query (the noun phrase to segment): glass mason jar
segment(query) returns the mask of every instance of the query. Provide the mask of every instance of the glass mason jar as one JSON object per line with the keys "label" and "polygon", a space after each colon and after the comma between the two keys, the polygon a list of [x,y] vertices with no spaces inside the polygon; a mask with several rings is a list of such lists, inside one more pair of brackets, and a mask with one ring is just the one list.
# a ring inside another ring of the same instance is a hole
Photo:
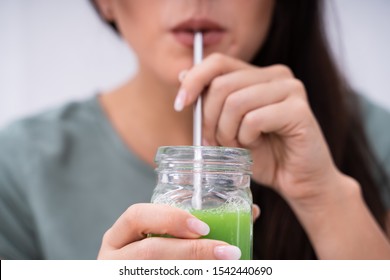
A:
{"label": "glass mason jar", "polygon": [[209,225],[210,233],[203,238],[222,240],[241,249],[241,259],[252,259],[252,195],[250,189],[250,180],[252,159],[248,150],[239,148],[198,146],[166,146],[158,149],[155,159],[157,166],[156,171],[159,178],[151,200],[154,203],[166,204],[186,210]]}

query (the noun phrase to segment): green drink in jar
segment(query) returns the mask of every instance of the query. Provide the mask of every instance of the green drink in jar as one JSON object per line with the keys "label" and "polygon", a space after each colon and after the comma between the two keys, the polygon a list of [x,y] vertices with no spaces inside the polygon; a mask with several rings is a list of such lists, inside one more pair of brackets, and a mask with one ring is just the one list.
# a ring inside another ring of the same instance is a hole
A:
{"label": "green drink in jar", "polygon": [[[168,204],[188,211],[201,220],[208,224],[210,228],[210,234],[201,238],[220,240],[241,248],[241,259],[247,260],[252,258],[252,197],[250,189],[250,176],[251,158],[248,150],[237,148],[193,146],[173,146],[171,147],[160,147],[156,155],[158,182],[152,197],[152,203]],[[201,154],[201,160],[195,157],[196,152]]]}

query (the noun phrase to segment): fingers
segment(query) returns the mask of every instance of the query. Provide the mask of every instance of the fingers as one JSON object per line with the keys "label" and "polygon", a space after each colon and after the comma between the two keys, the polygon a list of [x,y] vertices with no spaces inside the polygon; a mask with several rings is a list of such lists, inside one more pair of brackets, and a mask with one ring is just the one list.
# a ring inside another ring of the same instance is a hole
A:
{"label": "fingers", "polygon": [[275,103],[281,102],[291,94],[305,93],[304,87],[299,87],[301,83],[293,77],[291,70],[287,67],[282,65],[275,65],[261,68],[252,66],[236,59],[217,54],[208,57],[199,65],[197,65],[180,77],[182,84],[176,99],[175,106],[176,110],[180,110],[185,106],[193,102],[202,91],[204,91],[203,104],[203,133],[204,143],[215,146],[219,145],[235,147],[236,146],[244,146],[238,140],[238,131],[242,121],[246,114],[256,109]]}
{"label": "fingers", "polygon": [[144,239],[146,235],[151,233],[164,235],[165,234],[181,238],[198,238],[203,235],[207,235],[209,231],[208,225],[194,217],[186,211],[166,205],[152,204],[135,204],[130,207],[124,212],[110,229],[105,233],[103,240],[103,245],[108,246],[113,249],[119,249],[133,242]]}
{"label": "fingers", "polygon": [[[239,248],[230,245],[222,241],[205,239],[197,239],[201,236],[209,234],[209,226],[183,210],[166,205],[152,204],[135,204],[126,211],[105,234],[98,258],[101,259],[217,259],[236,260],[240,258],[241,252]],[[179,238],[171,238],[155,237],[145,238],[150,233],[161,235],[168,235]]]}
{"label": "fingers", "polygon": [[[208,121],[207,126],[205,123],[205,138],[211,143],[214,139],[218,143],[225,146],[233,146],[237,141],[237,135],[239,127],[245,115],[251,111],[268,105],[280,102],[287,98],[290,94],[294,94],[294,88],[290,86],[292,79],[273,82],[255,84],[237,91],[229,95],[224,101],[223,105],[215,104],[208,104],[209,110],[205,111],[205,122]],[[219,116],[206,116],[218,110],[212,110],[211,107],[215,107],[220,105],[222,108]]]}
{"label": "fingers", "polygon": [[[201,64],[195,66],[189,71],[182,71],[179,75],[179,79],[182,83],[181,87],[177,95],[175,102],[175,110],[180,111],[186,106],[192,104],[203,91],[210,86],[212,91],[214,87],[218,92],[232,92],[238,89],[254,83],[263,83],[275,80],[294,77],[291,71],[288,67],[281,65],[274,65],[261,68],[253,66],[237,59],[219,54],[212,54],[205,59]],[[238,76],[230,75],[238,70],[244,70],[241,75]],[[225,77],[224,81],[219,82],[217,78],[226,76],[224,75],[228,75],[229,77]],[[219,85],[223,86],[223,91],[219,90]]]}
{"label": "fingers", "polygon": [[[249,86],[232,93],[226,97],[222,104],[209,102],[205,103],[204,122],[204,139],[212,145],[235,146],[245,146],[243,142],[239,141],[238,132],[245,118],[249,118],[246,115],[255,110],[287,100],[290,97],[301,99],[306,104],[305,90],[300,81],[290,77],[290,79],[276,80],[266,83],[261,83]],[[218,116],[215,115],[218,111]]]}
{"label": "fingers", "polygon": [[247,68],[248,64],[236,59],[218,54],[213,54],[208,57],[199,65],[194,66],[185,76],[183,79],[181,87],[177,95],[174,106],[176,111],[180,111],[186,106],[193,103],[206,87],[208,87],[211,82],[215,77],[219,76],[241,69]]}
{"label": "fingers", "polygon": [[[253,104],[252,100],[254,96],[246,96],[247,93],[243,90],[260,83],[269,83],[273,76],[264,68],[251,68],[240,70],[225,75],[216,77],[211,83],[204,96],[204,136],[211,145],[217,145],[215,137],[216,127],[224,105],[227,105],[228,112],[230,109],[236,114],[236,109],[240,109],[239,112],[243,113],[248,104]],[[230,142],[228,146],[234,146]],[[243,96],[246,99],[242,99]]]}
{"label": "fingers", "polygon": [[303,123],[311,120],[309,109],[305,101],[299,98],[290,98],[290,99],[254,110],[245,115],[240,126],[238,133],[238,141],[243,145],[249,147],[255,147],[261,134],[266,133],[270,133],[272,132],[285,137],[299,137],[299,134],[304,134],[308,133],[307,128],[312,126]]}
{"label": "fingers", "polygon": [[253,223],[257,220],[260,215],[260,209],[258,205],[256,204],[255,203],[252,207],[252,219]]}
{"label": "fingers", "polygon": [[161,259],[172,260],[176,259],[197,260],[215,260],[219,259],[232,260],[236,260],[240,258],[241,252],[239,248],[232,246],[221,241],[205,239],[177,239],[173,238],[151,237],[131,244],[115,252],[113,257],[117,259]]}

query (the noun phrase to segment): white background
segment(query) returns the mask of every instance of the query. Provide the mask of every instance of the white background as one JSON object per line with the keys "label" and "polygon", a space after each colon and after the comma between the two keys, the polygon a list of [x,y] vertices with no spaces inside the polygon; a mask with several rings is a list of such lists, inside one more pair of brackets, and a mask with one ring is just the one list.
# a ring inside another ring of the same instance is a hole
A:
{"label": "white background", "polygon": [[[66,101],[87,97],[99,91],[118,85],[137,71],[136,60],[130,49],[106,26],[98,18],[87,0],[0,0],[0,127],[12,120],[62,103]],[[390,69],[390,0],[325,0],[328,5],[327,23],[333,48],[339,64],[354,87],[385,107],[390,108]]]}

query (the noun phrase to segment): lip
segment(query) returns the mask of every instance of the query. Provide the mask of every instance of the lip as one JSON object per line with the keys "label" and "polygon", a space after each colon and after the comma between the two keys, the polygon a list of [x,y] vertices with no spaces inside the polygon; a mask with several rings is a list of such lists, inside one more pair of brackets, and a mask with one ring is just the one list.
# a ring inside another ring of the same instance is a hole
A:
{"label": "lip", "polygon": [[174,27],[171,31],[177,41],[187,47],[192,47],[194,39],[194,33],[199,31],[203,33],[203,43],[204,47],[205,47],[217,44],[222,40],[227,30],[217,23],[211,20],[207,19],[190,19],[180,23]]}

